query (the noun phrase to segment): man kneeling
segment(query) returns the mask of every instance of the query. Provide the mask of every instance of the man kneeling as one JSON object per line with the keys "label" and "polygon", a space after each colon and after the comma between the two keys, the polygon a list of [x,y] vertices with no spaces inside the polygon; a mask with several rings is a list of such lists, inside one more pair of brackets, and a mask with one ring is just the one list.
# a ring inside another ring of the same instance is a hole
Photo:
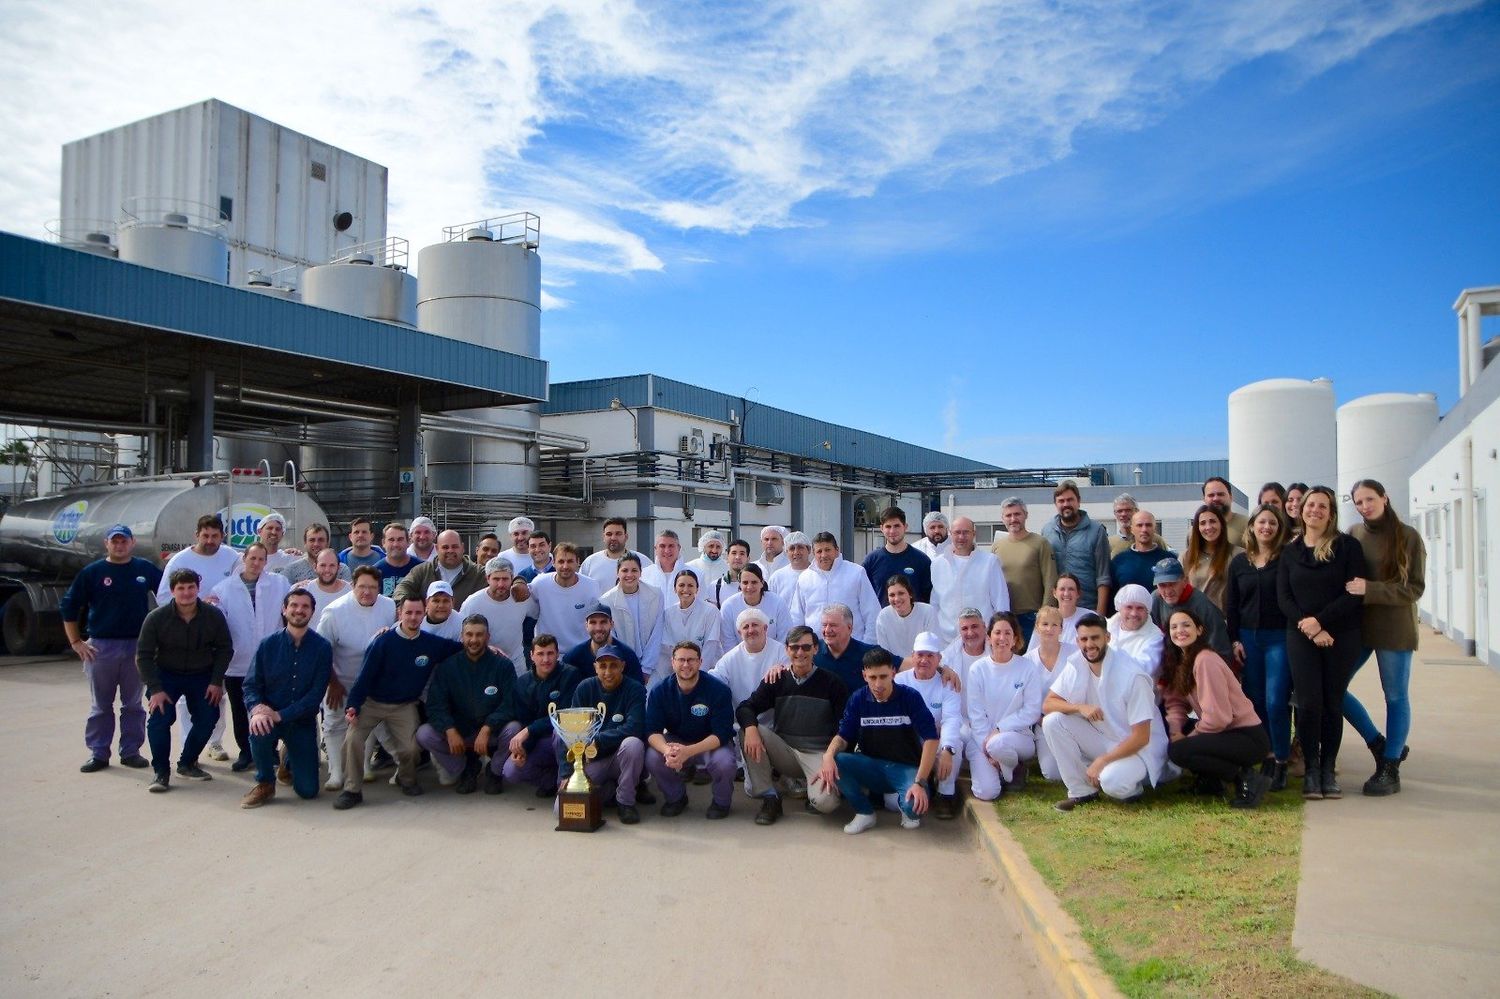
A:
{"label": "man kneeling", "polygon": [[680,814],[689,803],[684,778],[700,765],[708,772],[712,785],[712,801],[705,815],[710,819],[724,819],[730,811],[737,762],[734,747],[734,707],[729,686],[714,675],[702,673],[701,647],[687,639],[673,646],[671,662],[673,677],[652,687],[648,693],[645,714],[647,736],[646,768],[657,780],[665,797],[660,814],[670,817]]}
{"label": "man kneeling", "polygon": [[329,684],[332,668],[332,645],[309,627],[316,600],[308,590],[296,589],[285,594],[282,603],[283,628],[264,639],[257,648],[243,685],[245,707],[249,712],[250,752],[254,762],[256,785],[242,798],[242,808],[257,808],[275,797],[278,742],[285,742],[294,791],[302,799],[314,798],[319,791],[318,709]]}
{"label": "man kneeling", "polygon": [[1147,787],[1157,784],[1165,777],[1175,776],[1176,768],[1167,762],[1168,738],[1156,702],[1152,678],[1136,660],[1108,648],[1109,637],[1105,620],[1096,614],[1085,614],[1076,624],[1078,651],[1063,665],[1044,701],[1042,730],[1069,794],[1053,807],[1064,812],[1099,799],[1100,792],[1123,801],[1137,801]]}
{"label": "man kneeling", "polygon": [[872,795],[878,800],[887,793],[897,794],[903,829],[919,828],[921,815],[928,810],[927,782],[933,771],[939,747],[938,731],[931,713],[918,690],[894,684],[894,660],[888,651],[877,647],[866,653],[861,666],[865,687],[850,695],[838,731],[825,752],[819,778],[825,785],[836,781],[840,792],[856,811],[854,817],[844,828],[845,833],[858,834],[874,827],[876,819]]}
{"label": "man kneeling", "polygon": [[464,619],[461,626],[463,649],[436,666],[425,700],[428,720],[416,730],[416,743],[431,754],[443,786],[456,785],[457,794],[470,794],[476,790],[482,756],[491,758],[485,773],[484,793],[497,795],[502,789],[502,773],[507,754],[499,751],[502,731],[514,718],[513,693],[516,677],[512,660],[491,650],[488,618],[475,612]]}

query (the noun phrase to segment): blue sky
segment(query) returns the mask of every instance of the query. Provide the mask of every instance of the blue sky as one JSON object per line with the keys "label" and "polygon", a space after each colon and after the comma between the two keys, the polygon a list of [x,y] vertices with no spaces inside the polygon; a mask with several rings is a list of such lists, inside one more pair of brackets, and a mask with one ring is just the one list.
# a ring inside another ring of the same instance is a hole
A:
{"label": "blue sky", "polygon": [[[543,216],[544,347],[555,381],[650,371],[1008,466],[1224,456],[1227,393],[1259,377],[1332,377],[1341,402],[1372,391],[1437,391],[1443,409],[1455,399],[1453,300],[1463,287],[1500,283],[1500,63],[1500,4],[1455,0],[1194,5],[1170,3],[722,4],[518,3],[417,8],[377,4],[358,22],[321,11],[288,20],[271,7],[253,23],[205,5],[114,5],[102,14],[16,1],[0,12],[0,79],[10,92],[56,95],[0,108],[0,132],[13,138],[0,188],[0,227],[30,233],[55,210],[60,143],[213,95],[390,166],[393,232],[423,246],[446,224],[525,207]],[[79,81],[67,53],[107,46],[110,73]],[[234,21],[245,60],[202,48]],[[330,65],[326,40],[335,37],[368,68]],[[146,54],[171,43],[186,54],[168,65]]]}

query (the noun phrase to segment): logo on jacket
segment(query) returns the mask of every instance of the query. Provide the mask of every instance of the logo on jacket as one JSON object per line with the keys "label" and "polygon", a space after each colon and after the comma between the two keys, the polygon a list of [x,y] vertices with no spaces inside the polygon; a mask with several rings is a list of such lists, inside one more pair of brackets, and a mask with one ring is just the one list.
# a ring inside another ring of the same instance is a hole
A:
{"label": "logo on jacket", "polygon": [[426,667],[430,661],[429,657],[425,655],[417,656],[414,662],[417,667],[420,668]]}
{"label": "logo on jacket", "polygon": [[102,581],[102,586],[109,587],[113,585],[113,577],[105,577]]}
{"label": "logo on jacket", "polygon": [[491,685],[484,688],[484,694],[488,696],[495,696],[498,692],[498,687]]}
{"label": "logo on jacket", "polygon": [[137,576],[135,579],[136,582],[143,585],[147,583],[146,577],[142,576]]}
{"label": "logo on jacket", "polygon": [[625,719],[624,714],[616,713],[611,717],[611,721],[615,723],[622,723]]}
{"label": "logo on jacket", "polygon": [[1024,688],[1024,681],[1020,681],[1013,683],[1013,689],[1018,690]]}
{"label": "logo on jacket", "polygon": [[586,605],[585,603],[581,602],[573,605],[575,610],[582,610]]}
{"label": "logo on jacket", "polygon": [[560,698],[560,690],[554,690],[548,693],[549,700],[555,701]]}
{"label": "logo on jacket", "polygon": [[914,575],[914,567],[903,567],[903,573],[907,575]]}
{"label": "logo on jacket", "polygon": [[699,703],[692,706],[689,712],[696,717],[706,717],[709,713],[709,709],[708,705]]}

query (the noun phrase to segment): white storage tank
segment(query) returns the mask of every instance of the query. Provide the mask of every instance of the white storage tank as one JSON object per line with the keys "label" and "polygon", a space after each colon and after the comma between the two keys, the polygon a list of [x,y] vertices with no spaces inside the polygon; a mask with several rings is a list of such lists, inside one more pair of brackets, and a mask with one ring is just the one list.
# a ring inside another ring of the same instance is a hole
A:
{"label": "white storage tank", "polygon": [[1358,398],[1338,408],[1338,494],[1341,498],[1340,525],[1346,528],[1359,521],[1348,494],[1359,479],[1375,479],[1385,487],[1392,506],[1403,520],[1410,520],[1408,484],[1413,454],[1438,425],[1437,397],[1430,393],[1378,393]]}
{"label": "white storage tank", "polygon": [[198,203],[169,198],[136,197],[125,201],[118,232],[118,255],[120,260],[222,284],[227,282],[229,270],[229,249],[223,224],[216,210]]}
{"label": "white storage tank", "polygon": [[296,288],[289,285],[276,282],[272,277],[258,270],[251,270],[247,276],[246,289],[255,293],[291,301],[300,301],[301,297]]}
{"label": "white storage tank", "polygon": [[1253,502],[1261,485],[1270,481],[1334,485],[1338,466],[1333,382],[1325,378],[1306,380],[1282,378],[1255,382],[1233,391],[1228,398],[1229,478]]}
{"label": "white storage tank", "polygon": [[406,239],[393,238],[350,249],[330,263],[309,268],[302,275],[302,299],[305,304],[347,314],[398,324],[410,328],[416,326],[417,281],[406,269],[408,253]]}
{"label": "white storage tank", "polygon": [[[540,357],[540,298],[539,217],[522,213],[444,229],[446,241],[423,248],[419,253],[418,328],[426,332],[531,357]],[[531,405],[458,411],[450,414],[517,431],[515,440],[498,440],[444,432],[430,432],[425,435],[429,487],[434,490],[470,491],[494,494],[524,494],[537,492],[538,471],[535,435],[540,426],[540,406]]]}
{"label": "white storage tank", "polygon": [[115,240],[117,225],[116,221],[103,219],[59,219],[46,222],[45,229],[59,245],[100,256],[114,257],[118,255]]}

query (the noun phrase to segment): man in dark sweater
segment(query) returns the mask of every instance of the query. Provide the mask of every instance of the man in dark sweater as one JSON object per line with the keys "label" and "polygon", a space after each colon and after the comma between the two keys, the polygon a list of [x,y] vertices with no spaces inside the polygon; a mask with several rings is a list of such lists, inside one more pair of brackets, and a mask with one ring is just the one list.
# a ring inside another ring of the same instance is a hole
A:
{"label": "man in dark sweater", "polygon": [[502,789],[502,775],[506,754],[500,751],[502,730],[514,718],[513,691],[516,679],[513,661],[491,650],[488,619],[475,613],[462,622],[462,651],[442,661],[435,669],[426,697],[427,721],[416,730],[417,745],[431,753],[442,785],[456,785],[456,794],[472,794],[477,788],[481,756],[489,756],[491,763],[485,770],[484,793],[497,795]]}
{"label": "man in dark sweater", "polygon": [[172,600],[145,615],[137,643],[136,665],[147,694],[149,714],[147,730],[155,776],[148,790],[162,793],[170,788],[171,729],[176,719],[176,701],[185,698],[191,721],[176,769],[179,776],[192,780],[208,780],[212,777],[198,766],[198,759],[218,719],[225,672],[232,657],[232,641],[226,619],[217,608],[198,599],[200,576],[192,569],[178,569],[168,578]]}
{"label": "man in dark sweater", "polygon": [[[573,695],[572,706],[593,708],[603,704],[604,721],[594,740],[598,756],[585,764],[585,775],[591,783],[601,786],[606,793],[613,784],[620,821],[626,825],[639,822],[637,785],[641,778],[645,748],[645,687],[639,682],[626,677],[621,649],[607,645],[595,656],[595,675],[580,682]],[[557,740],[559,784],[572,776],[573,764],[566,759],[567,747]]]}
{"label": "man in dark sweater", "polygon": [[624,664],[626,677],[644,684],[645,680],[643,668],[636,652],[625,643],[614,636],[614,626],[611,606],[597,601],[588,610],[585,622],[589,638],[564,652],[561,662],[576,669],[582,677],[594,673],[595,658],[599,651],[607,646],[613,647],[621,657]]}
{"label": "man in dark sweater", "polygon": [[314,596],[303,588],[287,592],[282,601],[283,628],[267,637],[258,646],[243,685],[245,707],[249,714],[249,750],[254,760],[256,785],[241,800],[241,808],[257,808],[274,798],[278,742],[285,743],[292,785],[299,798],[312,799],[319,791],[318,711],[332,675],[332,644],[309,627],[315,607]]}
{"label": "man in dark sweater", "polygon": [[555,793],[558,781],[558,754],[555,735],[550,720],[549,706],[564,708],[572,705],[575,689],[582,678],[578,670],[560,662],[557,640],[551,635],[539,634],[532,640],[530,652],[531,667],[516,680],[513,692],[514,717],[502,730],[501,737],[508,755],[503,765],[503,778],[513,782],[522,781],[536,785],[538,797],[550,797]]}
{"label": "man in dark sweater", "polygon": [[884,545],[875,549],[865,558],[863,565],[882,607],[887,605],[887,583],[892,575],[902,575],[911,584],[915,601],[930,602],[932,589],[931,559],[923,552],[906,542],[907,526],[906,515],[900,508],[891,506],[880,513],[880,528],[885,540]]}
{"label": "man in dark sweater", "polygon": [[398,604],[398,626],[375,637],[367,647],[361,672],[348,694],[346,716],[351,726],[344,740],[345,787],[333,804],[337,810],[348,809],[362,803],[363,753],[367,738],[377,725],[384,720],[397,753],[397,782],[405,795],[415,796],[423,793],[416,776],[418,749],[413,737],[419,721],[417,704],[437,663],[463,650],[462,644],[421,630],[426,613],[423,599],[409,595]]}
{"label": "man in dark sweater", "polygon": [[671,662],[673,676],[655,685],[648,694],[645,712],[647,738],[646,767],[659,783],[665,799],[660,813],[668,818],[682,813],[689,802],[684,779],[700,766],[711,776],[712,800],[705,817],[719,820],[729,816],[737,762],[734,747],[734,706],[728,685],[716,677],[701,673],[701,648],[692,641],[681,641],[673,647]]}
{"label": "man in dark sweater", "polygon": [[1156,531],[1155,517],[1148,511],[1138,510],[1133,513],[1130,526],[1131,543],[1123,547],[1112,556],[1110,570],[1114,592],[1118,593],[1124,586],[1135,583],[1149,590],[1154,586],[1153,571],[1156,564],[1167,558],[1176,557],[1174,552],[1161,543]]}
{"label": "man in dark sweater", "polygon": [[1172,612],[1181,609],[1192,611],[1203,622],[1209,646],[1233,667],[1237,666],[1223,613],[1201,591],[1195,590],[1186,579],[1184,570],[1179,560],[1173,556],[1159,561],[1153,568],[1154,593],[1150,612],[1152,620],[1166,634]]}
{"label": "man in dark sweater", "polygon": [[146,712],[143,706],[142,685],[136,662],[137,640],[146,616],[154,607],[154,595],[160,583],[161,570],[147,560],[133,557],[135,542],[129,525],[115,524],[106,531],[106,557],[89,564],[74,578],[61,603],[63,626],[71,649],[82,661],[91,686],[92,705],[85,729],[85,741],[91,757],[79,770],[88,774],[108,767],[115,728],[115,699],[119,695],[120,763],[133,768],[146,768],[150,763],[139,753],[146,739]]}
{"label": "man in dark sweater", "polygon": [[904,829],[916,829],[929,805],[926,784],[933,771],[939,747],[939,736],[933,717],[921,694],[915,688],[894,684],[895,666],[892,656],[882,648],[867,653],[863,668],[864,687],[850,695],[838,731],[824,753],[819,779],[825,786],[836,781],[841,794],[854,808],[855,816],[844,828],[845,833],[858,834],[876,826],[875,805],[885,794],[895,794],[902,815],[901,824]]}
{"label": "man in dark sweater", "polygon": [[[765,680],[736,710],[746,771],[747,793],[762,797],[762,807],[755,820],[760,825],[772,825],[783,813],[781,798],[772,778],[772,767],[787,776],[801,771],[811,808],[826,815],[837,809],[840,799],[835,785],[815,781],[822,762],[822,755],[839,728],[849,691],[839,676],[814,666],[815,638],[810,628],[799,625],[790,630],[785,641],[791,668],[780,672],[774,680]],[[771,728],[759,724],[759,716],[768,711],[775,711]]]}
{"label": "man in dark sweater", "polygon": [[847,689],[854,690],[864,685],[862,667],[865,654],[878,647],[853,638],[853,611],[844,604],[833,603],[825,606],[821,613],[821,639],[814,661],[816,666],[831,672],[843,681]]}

